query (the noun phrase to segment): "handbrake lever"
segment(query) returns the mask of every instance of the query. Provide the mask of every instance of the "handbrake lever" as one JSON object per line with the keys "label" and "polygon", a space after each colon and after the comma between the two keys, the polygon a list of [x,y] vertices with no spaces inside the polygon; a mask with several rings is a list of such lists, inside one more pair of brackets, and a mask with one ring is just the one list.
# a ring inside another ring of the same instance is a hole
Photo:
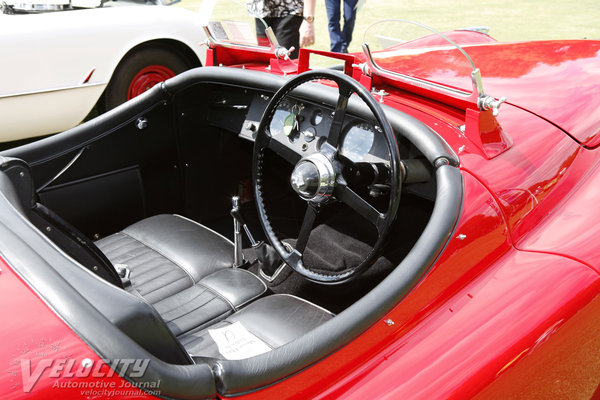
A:
{"label": "handbrake lever", "polygon": [[262,241],[257,242],[254,238],[245,222],[240,210],[239,197],[235,195],[232,199],[232,209],[230,213],[234,221],[234,262],[233,266],[236,268],[244,265],[246,261],[243,254],[242,247],[242,227],[245,232],[257,257],[261,269],[268,275],[272,275],[276,270],[278,265],[281,264],[281,260],[274,249],[268,244]]}
{"label": "handbrake lever", "polygon": [[[232,209],[230,213],[233,218],[234,228],[234,260],[233,267],[236,268],[242,266],[245,262],[245,261],[242,249],[242,225],[245,229],[248,235],[248,231],[246,226],[241,215],[239,205],[239,196],[232,196]],[[251,243],[254,239],[249,234],[249,236]]]}
{"label": "handbrake lever", "polygon": [[[258,244],[253,237],[247,225],[244,220],[242,215],[240,211],[239,202],[239,197],[235,195],[232,199],[232,207],[231,214],[234,220],[238,227],[242,226],[253,248]],[[239,230],[240,240],[241,238],[241,229],[235,229],[236,234]]]}

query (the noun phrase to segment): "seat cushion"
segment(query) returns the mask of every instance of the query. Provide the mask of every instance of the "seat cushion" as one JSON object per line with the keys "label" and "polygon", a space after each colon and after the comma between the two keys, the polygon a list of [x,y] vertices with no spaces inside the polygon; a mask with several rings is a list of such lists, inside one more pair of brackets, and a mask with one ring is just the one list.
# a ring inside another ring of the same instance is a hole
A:
{"label": "seat cushion", "polygon": [[[221,332],[229,326],[237,325],[233,337],[240,332],[237,328],[241,325],[243,329],[253,335],[250,339],[246,337],[240,338],[239,344],[243,347],[245,343],[255,346],[273,349],[281,346],[305,334],[333,317],[332,313],[307,301],[291,295],[278,294],[265,297],[255,301],[239,311],[235,312],[224,320],[206,329],[182,335],[179,339],[188,353],[195,357],[230,358],[228,354],[222,354],[218,345],[213,338],[216,332]],[[239,352],[246,352],[242,347]]]}
{"label": "seat cushion", "polygon": [[200,282],[193,286],[154,304],[154,306],[174,335],[179,336],[186,332],[199,330],[218,322],[241,308],[246,304],[264,294],[267,289],[266,285],[252,273],[242,269],[223,269],[203,278]]}
{"label": "seat cushion", "polygon": [[233,243],[219,234],[193,221],[178,215],[163,214],[144,219],[126,228],[119,232],[97,241],[96,245],[108,258],[114,264],[126,264],[131,272],[131,284],[143,298],[153,304],[193,286],[203,278],[219,270],[232,267],[233,261]]}

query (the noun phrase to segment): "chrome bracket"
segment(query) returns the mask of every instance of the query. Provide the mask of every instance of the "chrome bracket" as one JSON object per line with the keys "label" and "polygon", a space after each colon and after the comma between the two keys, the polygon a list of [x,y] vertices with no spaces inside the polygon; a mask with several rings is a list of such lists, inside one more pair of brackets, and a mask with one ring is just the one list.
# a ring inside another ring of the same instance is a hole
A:
{"label": "chrome bracket", "polygon": [[288,49],[282,46],[277,46],[275,49],[275,56],[280,59],[283,59],[289,61],[291,53],[295,50],[295,47],[293,46]]}
{"label": "chrome bracket", "polygon": [[354,68],[358,68],[365,76],[371,76],[371,72],[369,68],[369,65],[365,62],[358,64],[352,64],[353,69]]}
{"label": "chrome bracket", "polygon": [[503,96],[499,99],[490,96],[479,97],[478,104],[481,110],[487,110],[492,109],[493,116],[497,116],[499,113],[499,109],[502,103],[506,102],[507,98]]}
{"label": "chrome bracket", "polygon": [[502,103],[506,102],[506,97],[502,96],[499,100],[489,95],[485,94],[483,87],[480,70],[476,68],[472,71],[471,76],[473,84],[473,90],[477,92],[477,105],[481,111],[492,110],[493,116],[497,116],[499,113],[499,109]]}

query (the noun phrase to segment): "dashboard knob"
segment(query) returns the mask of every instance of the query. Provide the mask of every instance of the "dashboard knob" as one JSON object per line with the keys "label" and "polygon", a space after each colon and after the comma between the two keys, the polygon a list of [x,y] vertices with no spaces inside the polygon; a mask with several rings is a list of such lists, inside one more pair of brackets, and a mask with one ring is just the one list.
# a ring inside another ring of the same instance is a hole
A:
{"label": "dashboard knob", "polygon": [[256,123],[249,121],[245,123],[245,129],[251,132],[255,132],[257,130],[257,126]]}
{"label": "dashboard knob", "polygon": [[316,136],[316,132],[314,128],[313,127],[309,127],[303,132],[304,136],[306,142],[310,142],[314,140]]}

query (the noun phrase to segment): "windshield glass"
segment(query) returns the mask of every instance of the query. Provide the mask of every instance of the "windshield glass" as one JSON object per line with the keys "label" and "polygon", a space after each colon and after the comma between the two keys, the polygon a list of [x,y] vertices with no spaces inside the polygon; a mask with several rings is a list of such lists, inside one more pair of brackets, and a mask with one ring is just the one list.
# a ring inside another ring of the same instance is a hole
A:
{"label": "windshield glass", "polygon": [[398,19],[377,21],[364,32],[363,39],[365,55],[374,69],[419,85],[429,85],[442,89],[446,89],[458,95],[468,96],[473,93],[474,76],[477,72],[477,67],[468,54],[469,46],[490,41],[489,37],[476,28],[464,29],[443,33],[419,23],[411,21]]}
{"label": "windshield glass", "polygon": [[[204,25],[208,27],[212,40],[218,43],[225,44],[233,43],[248,46],[264,47],[268,48],[272,46],[269,40],[263,33],[268,26],[261,18],[255,17],[247,6],[245,2],[234,0],[206,0],[202,3],[200,14],[205,17]],[[259,33],[257,36],[257,29]]]}

